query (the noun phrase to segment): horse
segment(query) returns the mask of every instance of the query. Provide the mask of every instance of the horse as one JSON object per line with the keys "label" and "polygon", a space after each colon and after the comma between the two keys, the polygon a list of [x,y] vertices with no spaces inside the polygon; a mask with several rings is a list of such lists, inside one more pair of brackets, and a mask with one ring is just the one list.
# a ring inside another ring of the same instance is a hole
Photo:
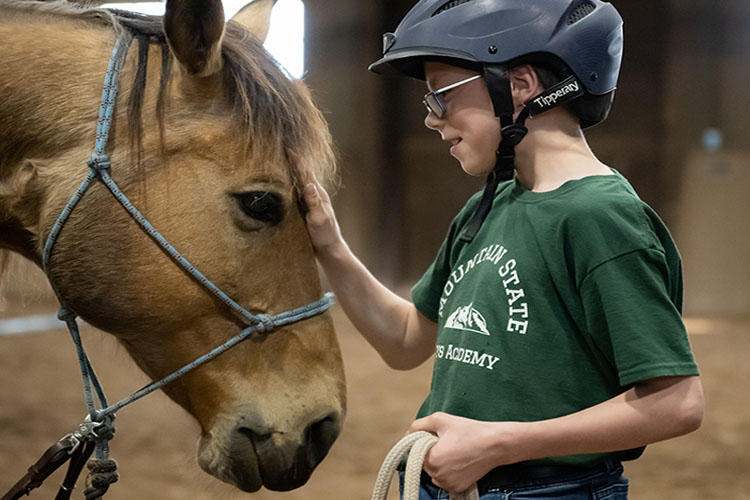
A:
{"label": "horse", "polygon": [[[124,33],[132,38],[132,47],[122,64],[108,147],[111,176],[154,227],[231,298],[252,314],[274,314],[310,303],[322,295],[313,248],[305,228],[301,186],[314,176],[326,183],[336,178],[336,163],[328,126],[303,82],[289,77],[262,47],[274,0],[255,0],[225,23],[220,0],[190,1],[168,0],[163,18],[74,4],[64,1],[0,0],[0,252],[16,252],[42,267],[45,242],[57,218],[87,172],[86,159],[93,149],[102,84],[112,48]],[[197,457],[202,470],[248,493],[266,488],[285,492],[303,485],[339,435],[346,410],[346,389],[342,361],[330,314],[325,313],[244,342],[162,388],[168,396],[196,419],[201,429]],[[246,326],[147,236],[101,184],[94,184],[71,212],[49,256],[47,274],[61,301],[89,324],[116,337],[141,370],[154,380],[162,378],[223,342]]]}

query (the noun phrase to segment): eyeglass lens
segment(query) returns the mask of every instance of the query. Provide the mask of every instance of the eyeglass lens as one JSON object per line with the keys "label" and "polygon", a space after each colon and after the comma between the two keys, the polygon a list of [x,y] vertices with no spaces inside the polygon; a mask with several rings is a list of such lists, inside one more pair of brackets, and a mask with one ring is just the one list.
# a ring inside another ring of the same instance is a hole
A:
{"label": "eyeglass lens", "polygon": [[438,96],[441,94],[482,77],[479,75],[475,75],[448,86],[435,91],[429,92],[425,95],[423,101],[429,112],[433,113],[438,119],[442,119],[444,117],[446,110],[445,105],[442,100]]}
{"label": "eyeglass lens", "polygon": [[429,93],[424,97],[423,101],[428,111],[434,114],[438,119],[443,118],[445,111],[444,105],[438,97],[433,93]]}

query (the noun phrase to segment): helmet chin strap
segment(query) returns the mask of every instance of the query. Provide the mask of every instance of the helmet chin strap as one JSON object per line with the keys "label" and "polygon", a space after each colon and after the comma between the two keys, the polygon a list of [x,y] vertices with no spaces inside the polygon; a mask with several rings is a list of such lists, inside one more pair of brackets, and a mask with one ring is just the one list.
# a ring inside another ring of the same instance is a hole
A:
{"label": "helmet chin strap", "polygon": [[514,121],[513,116],[515,109],[513,102],[507,70],[504,66],[495,66],[485,65],[483,68],[485,81],[489,90],[496,116],[500,119],[501,127],[501,138],[496,155],[496,162],[492,172],[488,175],[481,199],[470,220],[461,234],[460,241],[470,243],[479,231],[491,208],[495,192],[499,182],[512,179],[514,175],[515,148],[528,132],[525,122],[530,112],[524,108],[519,114],[518,118]]}
{"label": "helmet chin strap", "polygon": [[584,94],[584,87],[576,76],[572,75],[527,101],[514,122],[513,115],[515,111],[507,69],[503,66],[484,65],[483,69],[485,81],[492,101],[496,116],[501,120],[501,140],[496,155],[496,163],[492,172],[488,175],[484,191],[479,204],[459,238],[461,242],[469,243],[473,240],[490,211],[496,189],[500,181],[506,181],[512,179],[514,175],[515,148],[527,134],[528,130],[525,125],[526,119],[567,103]]}

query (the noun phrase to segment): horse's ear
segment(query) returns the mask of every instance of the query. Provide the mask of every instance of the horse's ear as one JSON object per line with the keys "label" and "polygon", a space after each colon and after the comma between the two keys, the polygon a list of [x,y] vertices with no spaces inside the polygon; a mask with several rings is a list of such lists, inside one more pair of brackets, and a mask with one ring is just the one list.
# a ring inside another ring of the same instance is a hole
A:
{"label": "horse's ear", "polygon": [[172,52],[188,74],[200,77],[205,77],[216,73],[222,68],[221,42],[224,31],[224,13],[221,0],[167,0],[164,22],[165,34]]}
{"label": "horse's ear", "polygon": [[269,30],[272,10],[277,0],[255,0],[246,5],[232,17],[232,21],[236,22],[242,26],[248,31],[256,36],[261,42],[265,40]]}

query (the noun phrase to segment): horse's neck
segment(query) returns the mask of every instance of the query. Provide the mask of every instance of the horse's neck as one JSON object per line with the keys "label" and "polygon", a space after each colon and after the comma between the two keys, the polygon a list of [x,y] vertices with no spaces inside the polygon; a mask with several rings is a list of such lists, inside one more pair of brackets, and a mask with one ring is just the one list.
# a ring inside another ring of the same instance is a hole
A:
{"label": "horse's neck", "polygon": [[79,20],[77,25],[69,18],[57,18],[37,13],[4,15],[0,6],[0,38],[3,42],[3,48],[0,52],[0,118],[0,177],[21,160],[28,157],[49,158],[92,138],[91,123],[96,121],[98,102],[91,97],[99,95],[114,35],[103,28],[98,29]]}
{"label": "horse's neck", "polygon": [[33,222],[18,214],[18,203],[29,203],[26,187],[30,162],[39,165],[51,164],[62,155],[86,144],[93,146],[95,127],[99,105],[98,101],[114,35],[103,28],[96,28],[88,23],[36,13],[22,13],[0,6],[0,38],[3,46],[0,52],[0,172],[0,248],[10,248],[35,260],[39,250],[31,241]]}

